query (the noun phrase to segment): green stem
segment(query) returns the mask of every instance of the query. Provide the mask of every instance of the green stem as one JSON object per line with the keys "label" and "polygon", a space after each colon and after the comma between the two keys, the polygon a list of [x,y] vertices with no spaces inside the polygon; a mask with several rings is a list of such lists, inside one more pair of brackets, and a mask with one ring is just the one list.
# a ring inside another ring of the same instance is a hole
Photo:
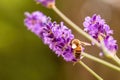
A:
{"label": "green stem", "polygon": [[77,31],[82,35],[84,36],[93,42],[99,47],[100,47],[100,44],[93,38],[84,31],[78,26],[65,16],[56,6],[53,6],[52,9],[65,21]]}
{"label": "green stem", "polygon": [[120,66],[120,60],[117,55],[113,55],[115,56],[111,58]]}
{"label": "green stem", "polygon": [[104,80],[98,75],[91,69],[85,64],[81,61],[78,62],[88,71],[93,75],[99,80]]}
{"label": "green stem", "polygon": [[120,67],[118,67],[108,62],[98,58],[84,52],[82,52],[82,55],[85,57],[97,62],[102,64],[106,66],[111,68],[120,72]]}

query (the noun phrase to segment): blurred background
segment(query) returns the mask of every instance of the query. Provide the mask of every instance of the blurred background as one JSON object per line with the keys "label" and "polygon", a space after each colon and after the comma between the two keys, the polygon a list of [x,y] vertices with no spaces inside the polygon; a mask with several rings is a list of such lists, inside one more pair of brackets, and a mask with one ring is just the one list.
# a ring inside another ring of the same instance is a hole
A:
{"label": "blurred background", "polygon": [[[45,45],[42,42],[38,37],[31,32],[26,29],[23,22],[25,17],[24,14],[25,11],[33,12],[34,11],[39,10],[46,14],[48,16],[52,17],[53,22],[55,20],[58,22],[63,21],[53,10],[49,9],[46,8],[40,5],[37,5],[34,0],[24,0],[26,1],[20,0],[9,0],[11,1],[5,0],[0,0],[0,80],[96,80],[96,78],[92,76],[89,72],[84,69],[81,65],[77,64],[73,67],[73,63],[67,62],[64,61],[63,58],[59,57],[59,58]],[[118,45],[120,45],[120,15],[120,0],[56,0],[56,6],[69,18],[83,29],[83,25],[82,24],[86,16],[92,16],[95,12],[95,14],[99,14],[106,20],[107,24],[109,24],[114,31],[114,38],[118,41]],[[118,72],[112,69],[88,59],[83,59],[84,62],[89,66],[97,73],[106,80],[120,80],[120,72]],[[86,52],[87,52],[98,57],[98,52],[99,54],[100,50],[94,47],[86,47]],[[91,41],[86,40],[86,38],[77,33],[77,32],[68,25],[69,28],[71,28],[75,37],[80,39],[80,40],[89,42]],[[109,61],[114,64],[115,63],[111,60],[104,57],[102,57],[102,59]],[[120,50],[118,50],[117,54],[120,58]]]}

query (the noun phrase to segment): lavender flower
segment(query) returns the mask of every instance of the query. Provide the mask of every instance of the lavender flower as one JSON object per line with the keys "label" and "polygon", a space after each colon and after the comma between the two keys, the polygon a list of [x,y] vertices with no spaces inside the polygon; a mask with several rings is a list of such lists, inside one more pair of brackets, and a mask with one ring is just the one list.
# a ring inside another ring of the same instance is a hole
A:
{"label": "lavender flower", "polygon": [[55,4],[55,0],[36,0],[37,3],[40,3],[44,6],[50,8]]}
{"label": "lavender flower", "polygon": [[110,28],[106,23],[104,19],[101,19],[100,15],[98,15],[94,14],[91,19],[91,17],[86,17],[84,23],[83,21],[84,31],[88,32],[88,34],[89,34],[95,39],[99,42],[100,42],[99,36],[101,36],[103,38],[105,45],[107,49],[113,52],[116,52],[118,45],[117,47],[116,40],[113,40],[115,39],[111,36],[113,33],[113,32]]}
{"label": "lavender flower", "polygon": [[91,17],[93,18],[87,17],[86,16],[84,23],[83,22],[84,30],[84,31],[88,32],[93,38],[98,39],[98,37],[99,35],[104,36],[105,35],[109,35],[113,34],[113,31],[109,29],[111,28],[106,24],[104,19],[101,19],[100,15],[97,15],[95,14]]}
{"label": "lavender flower", "polygon": [[106,36],[106,38],[104,40],[105,45],[108,49],[109,50],[113,53],[116,53],[117,48],[118,50],[118,45],[115,43],[118,41],[114,40],[115,39],[111,36]]}
{"label": "lavender flower", "polygon": [[[35,12],[34,12],[31,14],[27,12],[25,12],[25,16],[27,17],[24,21],[24,22],[28,29],[35,33],[35,34],[39,35],[39,33],[41,29],[39,26],[42,26],[40,27],[44,26],[47,21],[47,17],[42,13],[38,11],[37,11]],[[41,34],[41,36],[42,36],[42,35]]]}
{"label": "lavender flower", "polygon": [[58,56],[62,56],[66,61],[74,61],[76,60],[73,54],[73,49],[71,47],[70,43],[73,38],[74,40],[74,36],[71,32],[71,30],[66,27],[63,23],[62,21],[60,24],[58,24],[55,22],[51,22],[51,19],[48,17],[47,17],[42,13],[38,11],[37,11],[35,12],[34,12],[31,14],[27,12],[25,14],[26,18],[25,18],[24,22],[28,29],[30,30],[43,40],[44,43],[48,45],[50,49],[54,51]]}

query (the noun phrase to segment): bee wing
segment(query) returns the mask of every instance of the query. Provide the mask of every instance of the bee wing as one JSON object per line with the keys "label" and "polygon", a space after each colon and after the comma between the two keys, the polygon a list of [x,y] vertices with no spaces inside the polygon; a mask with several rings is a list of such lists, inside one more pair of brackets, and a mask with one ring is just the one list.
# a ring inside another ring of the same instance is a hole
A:
{"label": "bee wing", "polygon": [[81,45],[86,46],[91,46],[91,44],[86,42],[81,42]]}

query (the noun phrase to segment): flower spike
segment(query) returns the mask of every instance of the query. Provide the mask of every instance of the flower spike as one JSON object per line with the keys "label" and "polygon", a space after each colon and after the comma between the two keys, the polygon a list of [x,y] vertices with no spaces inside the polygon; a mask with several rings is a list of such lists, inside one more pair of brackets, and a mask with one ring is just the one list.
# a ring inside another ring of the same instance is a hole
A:
{"label": "flower spike", "polygon": [[44,6],[48,8],[52,8],[55,4],[55,0],[34,0],[38,3],[40,3]]}
{"label": "flower spike", "polygon": [[116,40],[114,40],[114,39],[111,35],[113,34],[113,30],[110,29],[109,24],[108,26],[103,18],[102,20],[100,15],[98,15],[95,14],[91,17],[89,17],[89,16],[85,18],[85,19],[84,23],[83,21],[84,31],[88,32],[88,34],[89,34],[100,43],[101,41],[100,37],[102,37],[102,39],[106,48],[113,53],[117,53],[116,52],[118,48],[118,45],[116,44]]}
{"label": "flower spike", "polygon": [[50,49],[54,51],[58,56],[62,56],[66,61],[76,61],[76,60],[73,54],[73,50],[70,44],[71,40],[75,39],[74,38],[74,36],[71,31],[71,30],[66,27],[63,23],[62,21],[60,24],[58,24],[55,22],[51,22],[51,19],[50,18],[46,16],[42,13],[38,11],[32,13],[31,14],[27,12],[25,14],[26,18],[25,18],[24,22],[28,29],[30,30],[43,40],[44,43],[48,45]]}

